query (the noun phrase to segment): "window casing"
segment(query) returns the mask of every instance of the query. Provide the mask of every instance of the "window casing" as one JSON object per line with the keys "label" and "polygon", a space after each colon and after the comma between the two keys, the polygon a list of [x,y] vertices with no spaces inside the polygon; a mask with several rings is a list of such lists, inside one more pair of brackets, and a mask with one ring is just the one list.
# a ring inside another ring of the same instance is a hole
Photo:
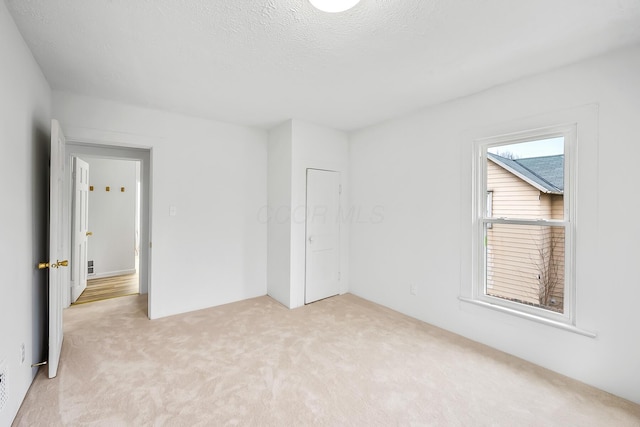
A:
{"label": "window casing", "polygon": [[[566,125],[486,138],[476,141],[474,161],[474,278],[472,299],[503,308],[507,311],[568,324],[575,325],[574,241],[575,237],[575,168],[576,125]],[[561,194],[547,195],[543,187],[539,197],[554,197],[560,200],[561,207],[555,206],[554,215],[540,215],[525,209],[499,210],[499,194],[489,181],[488,171],[497,156],[488,154],[501,147],[547,140],[554,138],[563,138],[563,182]],[[513,286],[531,290],[526,292],[509,290],[509,286],[499,286],[498,281],[508,281],[504,277],[505,268],[510,269]],[[510,247],[497,247],[509,240]],[[514,253],[513,257],[500,255],[500,253]],[[528,252],[521,248],[529,246]],[[561,261],[550,262],[553,258]]]}

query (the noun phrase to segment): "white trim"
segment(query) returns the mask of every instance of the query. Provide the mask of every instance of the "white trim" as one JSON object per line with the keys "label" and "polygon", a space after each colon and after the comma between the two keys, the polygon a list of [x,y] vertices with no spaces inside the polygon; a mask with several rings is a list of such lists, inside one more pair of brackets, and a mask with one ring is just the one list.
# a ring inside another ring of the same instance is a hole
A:
{"label": "white trim", "polygon": [[594,332],[579,328],[573,325],[538,316],[532,314],[498,305],[482,301],[461,296],[457,298],[463,302],[487,308],[533,321],[547,325],[592,338],[596,338],[597,334]]}
{"label": "white trim", "polygon": [[[573,153],[576,146],[576,123],[571,123],[538,128],[524,131],[475,139],[473,146],[474,153],[472,166],[473,190],[472,258],[473,268],[471,296],[470,300],[492,308],[501,307],[508,313],[520,313],[523,317],[537,319],[568,325],[575,327],[575,246],[574,219],[575,193],[573,189],[576,179],[575,157]],[[564,300],[563,313],[558,313],[548,310],[486,295],[486,258],[484,228],[484,224],[506,224],[562,227],[565,231],[565,249]],[[564,137],[564,177],[565,181],[564,194],[564,220],[492,218],[487,217],[487,199],[485,195],[488,190],[486,183],[488,157],[487,153],[489,148],[504,145],[549,139],[555,137]]]}
{"label": "white trim", "polygon": [[523,225],[546,226],[551,226],[568,227],[571,222],[560,220],[534,219],[533,220],[515,219],[509,219],[502,217],[498,218],[480,218],[479,222],[483,223],[492,224],[508,224]]}
{"label": "white trim", "polygon": [[69,127],[70,136],[67,141],[69,155],[86,154],[104,158],[128,159],[140,161],[140,177],[142,185],[141,210],[140,217],[141,223],[139,264],[138,268],[140,293],[148,293],[147,314],[150,319],[154,318],[153,308],[152,263],[152,214],[153,192],[153,148],[149,147],[149,139],[138,135],[132,135],[75,127]]}
{"label": "white trim", "polygon": [[[599,107],[598,103],[589,103],[581,105],[574,105],[552,111],[546,111],[506,121],[487,123],[467,128],[461,132],[460,157],[461,194],[460,205],[463,210],[460,220],[460,272],[459,295],[461,300],[474,300],[475,296],[478,264],[475,260],[477,247],[476,224],[477,218],[475,214],[478,204],[476,191],[478,175],[474,167],[478,155],[472,143],[481,139],[495,135],[517,135],[520,129],[539,129],[551,123],[572,123],[577,125],[576,145],[573,159],[565,159],[565,164],[569,161],[577,179],[574,183],[574,194],[565,198],[571,204],[574,217],[573,228],[579,230],[599,230],[599,211],[598,207],[599,191]],[[573,260],[576,288],[573,311],[576,315],[576,329],[581,321],[581,313],[583,309],[593,309],[589,306],[580,305],[581,295],[580,284],[581,280],[588,280],[598,273],[597,262],[600,251],[604,250],[599,244],[598,233],[575,235],[576,250],[571,254],[565,254],[565,258]],[[585,289],[587,300],[594,297],[592,289]],[[483,303],[475,302],[476,307],[489,307]],[[597,329],[597,325],[589,324],[592,330]],[[570,329],[570,325],[563,324],[563,329]],[[510,313],[507,309],[502,312]]]}
{"label": "white trim", "polygon": [[105,278],[109,277],[113,277],[125,275],[135,274],[137,270],[134,268],[135,269],[130,269],[117,271],[113,271],[95,274],[91,275],[91,279]]}

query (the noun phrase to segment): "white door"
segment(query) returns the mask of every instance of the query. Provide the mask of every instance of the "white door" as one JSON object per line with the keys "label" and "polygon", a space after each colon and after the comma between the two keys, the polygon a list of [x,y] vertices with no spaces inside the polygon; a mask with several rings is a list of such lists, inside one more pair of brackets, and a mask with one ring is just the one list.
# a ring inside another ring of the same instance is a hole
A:
{"label": "white door", "polygon": [[334,171],[307,169],[307,196],[306,205],[307,209],[306,228],[306,260],[305,283],[305,303],[309,303],[338,294],[340,274],[339,267],[339,235],[340,227],[339,220],[340,174]]}
{"label": "white door", "polygon": [[71,278],[71,302],[75,302],[85,289],[87,284],[87,264],[88,236],[92,234],[88,230],[88,206],[89,184],[89,164],[79,158],[75,157],[73,165],[74,196],[73,199],[73,248],[71,262],[72,271]]}
{"label": "white door", "polygon": [[59,124],[56,120],[52,120],[51,138],[49,228],[49,261],[38,266],[42,268],[48,268],[49,274],[49,297],[48,308],[49,312],[48,367],[48,375],[50,379],[56,376],[62,346],[63,336],[62,312],[63,308],[63,292],[68,292],[69,286],[69,275],[62,269],[68,266],[68,261],[65,257],[64,250],[64,231],[62,224],[64,214],[62,201],[64,186],[64,166],[65,140],[60,128]]}

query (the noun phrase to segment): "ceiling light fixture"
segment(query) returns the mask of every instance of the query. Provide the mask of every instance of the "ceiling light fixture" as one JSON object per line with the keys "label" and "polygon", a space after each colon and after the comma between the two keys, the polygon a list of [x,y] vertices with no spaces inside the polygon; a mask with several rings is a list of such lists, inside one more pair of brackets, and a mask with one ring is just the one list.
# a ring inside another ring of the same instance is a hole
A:
{"label": "ceiling light fixture", "polygon": [[312,5],[318,9],[325,12],[333,13],[342,12],[352,8],[357,4],[358,4],[360,0],[309,0]]}

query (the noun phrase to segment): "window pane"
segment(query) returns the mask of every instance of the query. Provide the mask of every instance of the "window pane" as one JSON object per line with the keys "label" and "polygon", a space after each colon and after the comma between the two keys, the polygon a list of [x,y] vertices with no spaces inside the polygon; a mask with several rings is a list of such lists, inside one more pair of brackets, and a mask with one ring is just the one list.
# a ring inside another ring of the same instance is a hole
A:
{"label": "window pane", "polygon": [[490,217],[499,218],[542,219],[564,220],[564,137],[555,138],[491,147],[487,150],[486,181],[487,191],[492,192],[492,206]]}
{"label": "window pane", "polygon": [[486,266],[485,291],[487,295],[527,304],[562,313],[564,298],[565,242],[565,228],[560,226],[540,226],[505,224],[493,223],[491,228],[485,226],[485,254]]}

